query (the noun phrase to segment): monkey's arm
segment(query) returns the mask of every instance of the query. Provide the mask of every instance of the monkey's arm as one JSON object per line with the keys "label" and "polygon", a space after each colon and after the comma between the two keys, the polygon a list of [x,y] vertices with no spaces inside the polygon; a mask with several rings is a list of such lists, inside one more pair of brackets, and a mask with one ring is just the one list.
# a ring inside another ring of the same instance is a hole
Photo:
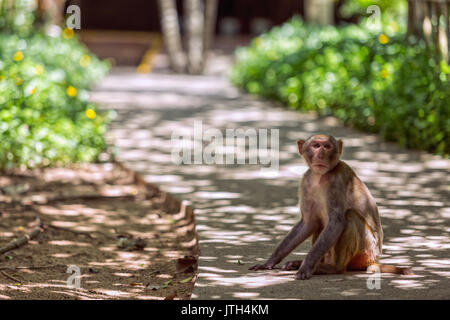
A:
{"label": "monkey's arm", "polygon": [[346,222],[345,212],[339,210],[334,212],[330,215],[330,219],[326,227],[317,240],[306,257],[301,266],[296,276],[296,278],[301,280],[308,279],[311,277],[317,264],[326,253],[335,245],[345,228]]}
{"label": "monkey's arm", "polygon": [[250,270],[258,270],[271,269],[285,258],[288,254],[309,237],[313,233],[314,229],[305,224],[303,219],[296,224],[280,244],[279,244],[274,252],[265,264],[258,264],[253,266],[248,269]]}

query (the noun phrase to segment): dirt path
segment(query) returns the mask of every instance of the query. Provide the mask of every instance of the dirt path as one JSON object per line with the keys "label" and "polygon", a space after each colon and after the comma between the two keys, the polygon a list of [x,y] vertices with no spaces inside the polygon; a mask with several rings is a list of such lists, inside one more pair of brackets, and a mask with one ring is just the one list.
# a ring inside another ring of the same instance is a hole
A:
{"label": "dirt path", "polygon": [[[154,187],[143,185],[133,173],[115,164],[84,165],[71,168],[55,168],[42,171],[29,171],[0,176],[0,248],[34,227],[36,216],[41,217],[42,231],[36,238],[20,248],[0,255],[0,298],[5,299],[162,299],[167,298],[190,299],[196,274],[196,263],[197,247],[193,217],[185,207],[180,208],[180,203]],[[80,290],[67,287],[67,280],[72,275],[67,272],[69,265],[78,267],[81,275]],[[195,258],[182,260],[187,255]]]}

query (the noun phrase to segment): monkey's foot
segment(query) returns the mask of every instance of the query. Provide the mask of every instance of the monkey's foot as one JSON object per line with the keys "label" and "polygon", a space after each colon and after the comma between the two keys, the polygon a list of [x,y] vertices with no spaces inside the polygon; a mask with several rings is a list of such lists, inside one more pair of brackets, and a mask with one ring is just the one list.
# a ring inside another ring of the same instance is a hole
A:
{"label": "monkey's foot", "polygon": [[300,267],[302,263],[302,260],[295,260],[293,261],[289,261],[284,264],[283,269],[284,270],[298,270]]}
{"label": "monkey's foot", "polygon": [[295,277],[298,280],[305,280],[310,279],[313,273],[313,269],[309,267],[305,266],[302,266],[298,271]]}

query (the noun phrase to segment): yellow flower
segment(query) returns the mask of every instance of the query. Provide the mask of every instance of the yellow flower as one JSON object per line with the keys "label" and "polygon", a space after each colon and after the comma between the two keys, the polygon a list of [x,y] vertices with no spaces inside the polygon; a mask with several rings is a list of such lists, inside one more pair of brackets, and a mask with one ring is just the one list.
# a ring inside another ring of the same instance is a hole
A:
{"label": "yellow flower", "polygon": [[13,57],[14,61],[18,62],[22,60],[23,60],[24,56],[24,55],[21,51],[17,51],[14,55]]}
{"label": "yellow flower", "polygon": [[384,68],[381,72],[381,77],[386,78],[390,77],[389,76],[389,72],[385,69]]}
{"label": "yellow flower", "polygon": [[66,91],[67,95],[71,97],[75,97],[77,94],[77,89],[75,87],[71,86],[69,86]]}
{"label": "yellow flower", "polygon": [[69,28],[66,28],[64,29],[62,34],[63,38],[67,39],[71,39],[74,35],[74,30]]}
{"label": "yellow flower", "polygon": [[255,40],[255,43],[256,47],[260,47],[261,46],[263,41],[261,37],[257,37]]}
{"label": "yellow flower", "polygon": [[28,96],[32,95],[36,93],[36,88],[33,86],[28,86],[25,88],[25,92],[27,96]]}
{"label": "yellow flower", "polygon": [[88,55],[83,55],[81,59],[80,60],[80,65],[83,67],[88,67],[91,62],[91,57]]}
{"label": "yellow flower", "polygon": [[21,85],[23,81],[22,80],[20,77],[16,77],[15,82],[15,83],[17,86]]}
{"label": "yellow flower", "polygon": [[42,65],[38,64],[35,68],[36,74],[38,75],[42,75],[44,71],[44,67]]}
{"label": "yellow flower", "polygon": [[385,34],[381,34],[378,39],[381,44],[383,44],[383,45],[388,43],[389,41],[388,35],[387,37]]}
{"label": "yellow flower", "polygon": [[86,113],[86,116],[90,119],[94,119],[96,116],[96,114],[94,110],[92,109],[87,109],[85,113]]}
{"label": "yellow flower", "polygon": [[398,32],[399,30],[399,25],[394,21],[393,20],[390,24],[390,25],[392,28],[394,32]]}

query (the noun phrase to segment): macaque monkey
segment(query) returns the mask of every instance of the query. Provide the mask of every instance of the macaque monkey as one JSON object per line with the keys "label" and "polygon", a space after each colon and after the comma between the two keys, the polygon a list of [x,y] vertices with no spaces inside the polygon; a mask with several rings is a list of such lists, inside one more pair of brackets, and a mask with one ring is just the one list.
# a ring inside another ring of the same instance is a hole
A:
{"label": "macaque monkey", "polygon": [[284,264],[283,270],[297,270],[296,279],[308,279],[314,274],[333,274],[342,273],[348,270],[373,270],[376,265],[381,272],[403,274],[413,274],[409,268],[402,268],[378,263],[382,251],[383,231],[376,203],[366,186],[346,163],[340,160],[343,146],[343,142],[328,135],[315,135],[305,140],[297,141],[299,153],[305,160],[309,168],[302,179],[299,189],[300,207],[302,218],[293,228],[279,245],[266,263],[252,266],[250,270],[272,269],[279,263],[293,250],[312,235],[312,247],[303,261],[290,261]]}

